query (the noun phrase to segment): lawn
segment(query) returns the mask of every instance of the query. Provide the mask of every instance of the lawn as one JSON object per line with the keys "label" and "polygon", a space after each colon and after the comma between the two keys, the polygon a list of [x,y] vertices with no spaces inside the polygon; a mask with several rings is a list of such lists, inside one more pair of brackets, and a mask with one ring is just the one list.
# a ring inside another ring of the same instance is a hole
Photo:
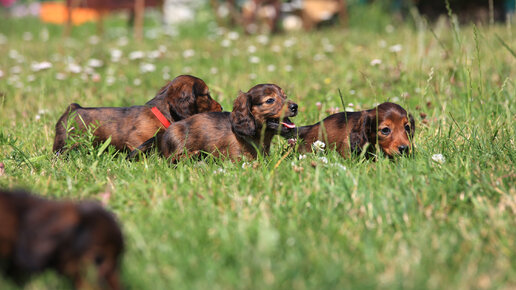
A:
{"label": "lawn", "polygon": [[[48,198],[99,199],[118,216],[127,244],[122,267],[122,282],[131,289],[333,289],[394,288],[427,289],[516,288],[516,89],[514,75],[516,67],[516,29],[510,24],[456,26],[446,20],[431,24],[416,16],[409,15],[406,22],[398,22],[376,9],[352,12],[348,28],[334,27],[308,33],[245,36],[240,29],[217,29],[209,12],[203,10],[195,23],[164,32],[154,14],[147,15],[145,40],[135,42],[120,16],[107,19],[105,36],[96,37],[94,23],[74,28],[72,39],[62,39],[62,27],[41,23],[36,19],[1,19],[0,28],[0,161],[5,163],[5,174],[0,177],[1,188],[25,188]],[[312,124],[328,115],[327,110],[363,110],[385,101],[397,102],[416,117],[415,152],[410,158],[344,159],[334,152],[305,155],[287,151],[287,141],[275,137],[270,156],[234,163],[220,160],[186,161],[172,166],[155,151],[139,162],[125,161],[126,153],[103,152],[89,145],[86,135],[84,147],[58,159],[51,152],[56,121],[71,101],[86,106],[126,106],[144,104],[169,80],[182,73],[200,77],[209,85],[213,97],[229,111],[240,89],[244,91],[259,83],[277,83],[300,106],[300,114],[292,119],[297,125]],[[68,288],[67,282],[50,271],[30,281],[28,289]],[[9,281],[0,279],[0,288],[15,287]]]}

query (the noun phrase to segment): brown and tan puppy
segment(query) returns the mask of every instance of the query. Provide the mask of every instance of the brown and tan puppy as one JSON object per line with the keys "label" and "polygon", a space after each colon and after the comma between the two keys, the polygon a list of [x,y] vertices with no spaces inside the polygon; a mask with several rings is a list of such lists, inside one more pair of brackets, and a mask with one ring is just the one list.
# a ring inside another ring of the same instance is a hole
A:
{"label": "brown and tan puppy", "polygon": [[216,157],[228,157],[232,160],[237,160],[244,156],[248,158],[256,158],[258,153],[268,154],[272,137],[279,133],[286,134],[296,126],[288,118],[297,115],[297,104],[287,100],[287,96],[281,88],[273,84],[261,84],[253,87],[246,93],[241,92],[234,103],[232,112],[217,112],[198,114],[189,118],[173,124],[167,129],[158,145],[160,152],[166,157],[171,157],[171,161],[175,162],[185,154],[188,156],[203,153],[209,153]]}
{"label": "brown and tan puppy", "polygon": [[[415,131],[415,123],[413,117],[409,114],[400,105],[393,103],[385,102],[372,109],[358,112],[344,112],[333,114],[316,124],[297,128],[295,136],[301,141],[300,151],[305,152],[310,152],[312,144],[318,140],[322,141],[331,149],[336,149],[344,158],[349,157],[351,152],[357,153],[361,153],[366,144],[370,144],[367,150],[370,153],[374,153],[377,144],[381,151],[391,157],[397,155],[408,153],[412,146],[411,142]],[[293,137],[287,134],[283,137]]]}
{"label": "brown and tan puppy", "polygon": [[[100,144],[111,137],[111,145],[115,146],[117,150],[132,150],[156,134],[160,134],[164,131],[165,127],[150,109],[155,106],[168,122],[176,122],[198,113],[209,112],[221,112],[222,106],[211,98],[208,86],[199,78],[187,75],[182,75],[177,77],[161,89],[155,97],[143,106],[121,107],[102,107],[84,108],[77,104],[72,103],[56,123],[56,133],[53,148],[54,152],[59,153],[63,151],[68,134],[77,134],[87,126],[92,126],[96,128],[93,133],[96,137],[95,142]],[[67,130],[67,123],[73,116],[74,120],[73,126]]]}
{"label": "brown and tan puppy", "polygon": [[47,269],[54,269],[71,280],[76,288],[85,287],[88,281],[84,278],[88,269],[93,269],[97,279],[99,288],[110,289],[120,289],[119,272],[120,259],[124,248],[122,233],[113,215],[94,202],[87,202],[75,203],[68,201],[52,201],[34,196],[24,191],[12,191],[0,190],[0,272],[2,272],[19,284],[23,284],[32,274],[36,274]]}

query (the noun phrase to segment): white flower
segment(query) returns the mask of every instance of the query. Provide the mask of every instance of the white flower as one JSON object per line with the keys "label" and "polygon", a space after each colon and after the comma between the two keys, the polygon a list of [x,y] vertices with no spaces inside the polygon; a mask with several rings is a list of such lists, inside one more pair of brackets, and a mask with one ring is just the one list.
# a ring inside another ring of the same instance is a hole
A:
{"label": "white flower", "polygon": [[185,58],[189,58],[194,56],[195,55],[195,51],[191,49],[188,49],[183,52],[183,57]]}
{"label": "white flower", "polygon": [[285,40],[283,44],[284,46],[284,47],[288,48],[293,46],[296,42],[296,40],[292,38]]}
{"label": "white flower", "polygon": [[141,80],[138,78],[137,78],[133,80],[133,84],[136,86],[142,85],[141,84]]}
{"label": "white flower", "polygon": [[284,71],[291,72],[293,69],[294,68],[290,65],[286,65],[284,69],[286,70]]}
{"label": "white flower", "polygon": [[380,40],[378,44],[379,44],[380,47],[385,48],[387,46],[387,42],[384,40]]}
{"label": "white flower", "polygon": [[249,58],[249,62],[254,63],[258,63],[260,62],[260,58],[256,56],[252,56]]}
{"label": "white flower", "polygon": [[248,48],[248,52],[252,54],[253,52],[254,54],[257,50],[257,49],[254,45],[250,45]]}
{"label": "white flower", "polygon": [[0,77],[1,79],[4,75],[4,73],[1,69],[0,71]]}
{"label": "white flower", "polygon": [[385,28],[385,30],[387,33],[391,33],[394,32],[394,26],[393,26],[389,24],[389,26],[388,24]]}
{"label": "white flower", "polygon": [[74,73],[76,74],[81,73],[82,69],[81,66],[78,65],[74,63],[69,63],[67,69],[69,72]]}
{"label": "white flower", "polygon": [[66,79],[66,75],[63,73],[59,72],[58,74],[57,72],[55,78],[58,80],[62,80]]}
{"label": "white flower", "polygon": [[0,45],[7,43],[7,38],[4,34],[0,34]]}
{"label": "white flower", "polygon": [[331,165],[335,167],[336,167],[344,171],[348,170],[347,169],[347,167],[339,163],[335,163]]}
{"label": "white flower", "polygon": [[267,35],[261,35],[257,36],[257,42],[263,45],[266,45],[269,41],[269,39]]}
{"label": "white flower", "polygon": [[315,61],[319,61],[324,59],[326,57],[322,54],[316,54],[315,56],[314,54],[313,60]]}
{"label": "white flower", "polygon": [[164,72],[162,76],[163,79],[165,80],[169,80],[170,78],[170,76],[168,72]]}
{"label": "white flower", "polygon": [[350,107],[346,107],[345,110],[345,111],[350,112],[354,112],[354,108]]}
{"label": "white flower", "polygon": [[324,48],[325,51],[330,53],[334,51],[334,46],[330,44],[326,44],[325,43]]}
{"label": "white flower", "polygon": [[119,38],[117,42],[117,45],[120,46],[126,46],[128,43],[128,38],[124,36],[123,36]]}
{"label": "white flower", "polygon": [[156,66],[154,64],[148,63],[142,63],[140,66],[140,71],[143,73],[152,72],[156,70]]}
{"label": "white flower", "polygon": [[252,81],[253,80],[257,78],[257,75],[253,73],[251,73],[250,75],[249,73],[249,77]]}
{"label": "white flower", "polygon": [[154,50],[147,53],[147,58],[152,59],[157,59],[161,54],[162,53],[158,50]]}
{"label": "white flower", "polygon": [[401,44],[398,44],[394,45],[390,47],[389,46],[389,51],[392,52],[397,53],[395,52],[400,52],[402,50],[402,46]]}
{"label": "white flower", "polygon": [[239,38],[239,36],[238,32],[232,31],[227,34],[229,35],[227,35],[230,40],[235,40]]}
{"label": "white flower", "polygon": [[272,65],[269,65],[267,66],[267,70],[270,72],[272,72],[276,70],[276,67],[275,66],[271,64]]}
{"label": "white flower", "polygon": [[446,161],[444,156],[441,154],[435,154],[431,156],[432,160],[440,164],[442,164]]}
{"label": "white flower", "polygon": [[33,39],[32,33],[28,32],[24,32],[22,37],[24,41],[29,41]]}
{"label": "white flower", "polygon": [[34,81],[36,78],[34,75],[28,75],[27,77],[27,81],[30,82]]}
{"label": "white flower", "polygon": [[98,68],[103,66],[103,61],[98,59],[90,59],[88,62],[88,66],[94,68]]}
{"label": "white flower", "polygon": [[245,169],[251,166],[251,164],[247,162],[243,162],[242,165],[242,169]]}
{"label": "white flower", "polygon": [[111,51],[111,61],[114,62],[118,62],[120,59],[122,55],[122,51],[118,49],[114,49],[112,50]]}
{"label": "white flower", "polygon": [[356,93],[356,91],[354,90],[350,90],[349,93],[351,95],[355,95]]}
{"label": "white flower", "polygon": [[35,117],[35,120],[38,121],[42,118],[41,117],[38,113]]}
{"label": "white flower", "polygon": [[129,59],[134,60],[140,59],[144,57],[144,53],[141,51],[134,51],[129,54]]}
{"label": "white flower", "polygon": [[50,62],[44,61],[39,63],[37,62],[32,63],[31,66],[32,71],[36,71],[35,72],[48,69],[52,67],[52,64]]}
{"label": "white flower", "polygon": [[22,72],[20,71],[22,71],[20,66],[14,66],[10,68],[10,72],[13,74],[18,74]]}
{"label": "white flower", "polygon": [[279,52],[281,51],[281,47],[278,45],[273,45],[271,48],[272,51],[275,52]]}
{"label": "white flower", "polygon": [[212,67],[211,69],[210,67],[210,73],[213,74],[217,74],[218,73],[218,69],[216,67]]}
{"label": "white flower", "polygon": [[225,170],[223,168],[219,168],[215,170],[212,172],[215,174],[221,174],[225,173]]}
{"label": "white flower", "polygon": [[100,42],[100,38],[96,35],[94,35],[89,38],[89,43],[93,45],[95,45],[99,43]]}
{"label": "white flower", "polygon": [[225,39],[221,42],[221,46],[223,47],[227,47],[231,46],[231,41],[229,39]]}
{"label": "white flower", "polygon": [[307,158],[306,154],[300,154],[298,158],[300,160],[306,159]]}
{"label": "white flower", "polygon": [[166,46],[164,45],[159,45],[158,50],[160,53],[165,53],[167,50]]}
{"label": "white flower", "polygon": [[382,61],[381,59],[375,59],[371,60],[370,64],[373,66],[379,65],[383,62]]}
{"label": "white flower", "polygon": [[188,66],[187,66],[183,68],[183,72],[186,74],[188,74],[192,72],[192,68]]}
{"label": "white flower", "polygon": [[316,141],[312,144],[312,146],[313,150],[317,152],[324,152],[326,144],[323,142],[319,140],[318,140]]}
{"label": "white flower", "polygon": [[327,164],[328,163],[328,159],[325,157],[319,157],[319,159],[322,163]]}
{"label": "white flower", "polygon": [[109,86],[113,84],[115,82],[115,78],[112,76],[107,76],[106,78],[106,82]]}

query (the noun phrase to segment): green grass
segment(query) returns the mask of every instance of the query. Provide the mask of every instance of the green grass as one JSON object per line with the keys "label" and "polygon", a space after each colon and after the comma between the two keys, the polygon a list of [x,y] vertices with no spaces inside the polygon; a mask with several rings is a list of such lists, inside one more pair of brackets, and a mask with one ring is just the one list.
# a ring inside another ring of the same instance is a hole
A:
{"label": "green grass", "polygon": [[[433,289],[516,288],[516,177],[515,166],[516,104],[515,71],[516,30],[510,25],[449,27],[444,21],[430,26],[415,18],[410,24],[392,23],[393,33],[371,23],[376,9],[362,17],[352,16],[349,30],[338,27],[310,33],[294,33],[268,37],[265,45],[258,36],[242,36],[222,46],[229,33],[217,34],[207,13],[203,13],[198,24],[180,28],[177,36],[160,35],[159,22],[147,21],[147,30],[159,34],[140,43],[133,41],[120,18],[107,19],[107,33],[97,42],[89,37],[96,31],[93,23],[75,28],[72,40],[61,39],[62,27],[44,24],[35,19],[3,19],[0,29],[7,41],[0,45],[0,69],[5,74],[0,80],[0,160],[6,164],[5,176],[0,176],[1,188],[26,188],[49,198],[96,199],[109,195],[108,206],[119,217],[128,246],[123,261],[123,283],[133,289],[338,289],[386,288]],[[71,101],[86,106],[126,106],[146,103],[164,83],[165,72],[171,77],[188,72],[205,80],[215,98],[228,110],[239,92],[259,83],[269,82],[279,84],[300,107],[300,115],[293,119],[298,125],[315,123],[326,116],[326,108],[342,107],[338,93],[358,111],[388,100],[399,103],[416,117],[415,154],[413,158],[368,160],[356,158],[345,160],[333,152],[326,153],[328,164],[321,160],[322,155],[309,155],[303,160],[295,152],[282,159],[287,142],[274,138],[271,156],[257,160],[249,166],[220,160],[184,161],[172,167],[155,152],[140,162],[126,162],[124,153],[96,154],[98,149],[86,147],[70,153],[69,158],[55,158],[51,152],[55,123]],[[55,289],[69,286],[53,272],[33,279],[28,289]],[[103,67],[92,69],[97,76],[67,72],[68,63],[76,63],[84,69],[90,59],[103,60]],[[160,50],[160,58],[129,60],[131,51],[149,52]],[[33,62],[51,61],[51,69],[35,72],[30,69]],[[110,52],[116,48],[123,52],[120,62],[112,62]],[[141,73],[141,63],[154,63],[156,71]],[[442,165],[432,160],[433,154],[441,154],[447,159]],[[400,43],[401,51],[392,53],[389,48]],[[192,57],[182,58],[186,50],[196,51]],[[259,57],[259,63],[249,63],[250,55]],[[381,23],[390,23],[388,16],[381,14]],[[0,280],[0,289],[13,284]],[[372,59],[380,59],[382,64],[371,66]],[[12,74],[13,67],[19,67],[20,73]],[[428,115],[424,123],[419,113]]]}

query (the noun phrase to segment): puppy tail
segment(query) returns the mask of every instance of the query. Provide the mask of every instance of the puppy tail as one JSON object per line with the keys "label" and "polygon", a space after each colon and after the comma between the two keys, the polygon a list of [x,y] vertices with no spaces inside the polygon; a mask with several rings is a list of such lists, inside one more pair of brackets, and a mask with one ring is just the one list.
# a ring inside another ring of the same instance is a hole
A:
{"label": "puppy tail", "polygon": [[56,133],[53,146],[53,152],[58,155],[63,152],[63,149],[65,145],[65,141],[67,136],[67,124],[69,117],[70,113],[80,108],[82,108],[79,104],[75,103],[71,103],[55,125]]}

